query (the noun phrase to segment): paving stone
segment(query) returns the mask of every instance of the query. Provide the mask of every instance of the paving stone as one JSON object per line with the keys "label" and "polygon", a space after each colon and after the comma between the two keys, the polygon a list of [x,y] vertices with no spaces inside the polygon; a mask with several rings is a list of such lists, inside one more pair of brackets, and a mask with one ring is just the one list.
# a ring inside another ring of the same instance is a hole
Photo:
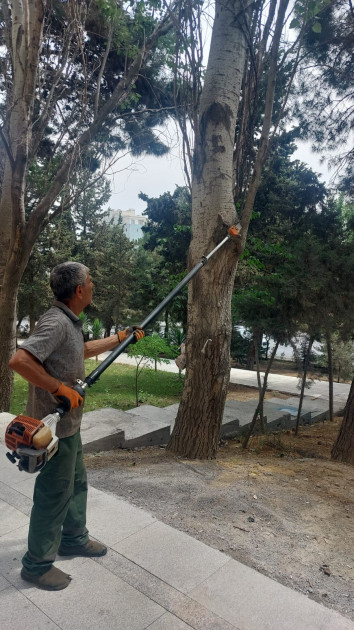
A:
{"label": "paving stone", "polygon": [[137,563],[150,572],[174,587],[186,593],[208,577],[218,568],[229,560],[219,552],[197,541],[186,534],[178,531],[160,522],[157,522],[112,547],[118,552]]}
{"label": "paving stone", "polygon": [[269,408],[265,410],[267,422],[267,429],[272,431],[277,430],[285,430],[293,428],[295,425],[295,417],[288,413],[277,411],[272,412]]}
{"label": "paving stone", "polygon": [[87,510],[87,526],[91,534],[99,540],[112,547],[124,539],[133,535],[157,521],[147,512],[132,505],[116,497],[89,486]]}
{"label": "paving stone", "polygon": [[193,630],[192,626],[186,624],[180,619],[170,613],[166,613],[159,618],[159,619],[149,626],[148,630],[188,630],[192,628]]}
{"label": "paving stone", "polygon": [[[2,575],[0,573],[0,591],[5,590],[3,589],[8,588],[11,586],[9,581]],[[1,612],[0,614],[1,616]]]}
{"label": "paving stone", "polygon": [[5,534],[0,537],[0,569],[1,573],[11,584],[17,588],[19,588],[24,585],[24,581],[20,579],[21,560],[27,548],[28,526],[29,519],[27,517],[27,524],[25,525],[15,527],[13,530]]}
{"label": "paving stone", "polygon": [[0,482],[0,499],[22,512],[28,516],[30,514],[32,507],[32,500],[27,496],[18,491],[14,492],[12,488],[6,484]]}
{"label": "paving stone", "polygon": [[84,446],[84,452],[91,452],[99,450],[109,450],[115,447],[131,448],[146,445],[155,445],[167,443],[170,433],[169,427],[166,423],[156,420],[148,420],[130,413],[111,408],[107,408],[95,411],[84,414],[82,424],[82,439]]}
{"label": "paving stone", "polygon": [[335,612],[309,599],[305,596],[276,582],[265,576],[231,559],[227,564],[217,571],[189,594],[189,595],[214,612],[242,630],[354,630],[354,623]]}
{"label": "paving stone", "polygon": [[226,422],[223,421],[221,428],[220,434],[220,438],[230,438],[234,437],[239,434],[240,427],[239,425],[239,421],[240,420],[237,419]]}
{"label": "paving stone", "polygon": [[7,630],[58,630],[59,626],[51,620],[49,616],[40,610],[35,604],[30,602],[26,597],[13,587],[10,587],[0,592],[0,627]]}
{"label": "paving stone", "polygon": [[135,415],[141,416],[146,419],[153,420],[157,420],[167,425],[170,425],[171,421],[174,421],[177,414],[177,410],[172,410],[168,407],[156,407],[152,405],[140,405],[139,407],[135,407],[126,411],[129,413]]}
{"label": "paving stone", "polygon": [[240,428],[248,425],[252,421],[253,417],[257,404],[257,400],[246,401],[242,401],[230,400],[226,401],[224,411],[224,418],[228,418],[228,422],[232,419],[238,419]]}
{"label": "paving stone", "polygon": [[126,438],[123,445],[123,448],[136,448],[150,446],[166,445],[170,439],[171,429],[170,425],[166,425],[160,428],[154,430],[153,425],[154,421],[142,418],[138,418],[141,422],[140,427],[140,435],[138,426],[134,437],[128,438],[126,433]]}
{"label": "paving stone", "polygon": [[[0,562],[1,572],[8,582],[19,590],[24,591],[29,588],[33,588],[30,584],[22,580],[20,573],[22,565],[21,560],[27,549],[28,525],[13,530],[0,538]],[[83,557],[74,558],[57,556],[55,566],[70,574],[79,564],[86,563],[90,560]]]}
{"label": "paving stone", "polygon": [[5,432],[8,425],[16,416],[7,412],[0,412],[0,444],[4,446],[4,448],[6,448],[5,443]]}
{"label": "paving stone", "polygon": [[71,572],[72,581],[66,589],[58,592],[50,592],[32,588],[26,589],[26,597],[56,623],[58,627],[67,630],[77,630],[81,628],[88,630],[110,630],[114,629],[135,630],[144,630],[156,620],[162,616],[164,609],[91,559],[82,564],[76,563],[74,568]]}
{"label": "paving stone", "polygon": [[2,500],[0,500],[0,537],[18,527],[20,527],[29,521],[28,517],[26,515]]}
{"label": "paving stone", "polygon": [[116,552],[109,550],[108,554],[101,558],[97,558],[95,561],[108,569],[113,573],[160,605],[172,614],[182,620],[195,630],[234,630],[235,627],[189,597],[174,588],[129,559]]}

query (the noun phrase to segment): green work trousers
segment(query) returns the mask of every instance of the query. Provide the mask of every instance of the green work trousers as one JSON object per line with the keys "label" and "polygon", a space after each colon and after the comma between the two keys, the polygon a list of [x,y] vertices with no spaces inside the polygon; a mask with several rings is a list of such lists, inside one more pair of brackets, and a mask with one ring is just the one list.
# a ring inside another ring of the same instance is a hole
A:
{"label": "green work trousers", "polygon": [[31,513],[28,540],[28,551],[22,559],[22,563],[27,572],[37,575],[41,575],[50,569],[55,559],[60,543],[66,547],[84,545],[88,539],[88,532],[86,528],[87,476],[84,464],[80,431],[72,436],[60,439],[58,451],[40,472],[36,480],[33,498],[33,507]]}

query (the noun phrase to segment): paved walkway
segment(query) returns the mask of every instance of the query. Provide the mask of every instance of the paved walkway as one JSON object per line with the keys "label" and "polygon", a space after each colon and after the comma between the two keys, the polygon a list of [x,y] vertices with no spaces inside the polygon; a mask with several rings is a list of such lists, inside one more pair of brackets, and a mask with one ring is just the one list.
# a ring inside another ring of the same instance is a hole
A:
{"label": "paved walkway", "polygon": [[[299,395],[300,391],[298,387],[299,379],[296,377],[274,374],[270,374],[268,378],[268,389],[279,392]],[[236,368],[230,369],[230,383],[239,384],[251,387],[258,388],[257,377],[256,371],[245,370]],[[319,398],[328,401],[329,397],[328,385],[328,381],[315,380],[310,387],[305,390],[305,395],[314,398]],[[338,404],[345,404],[348,398],[350,389],[350,384],[340,383],[334,383],[333,387],[334,391],[334,401]],[[178,374],[178,369],[173,359],[167,362],[158,364],[158,370],[173,372]],[[116,363],[121,363],[136,366],[135,359],[124,353],[115,360]],[[110,354],[106,353],[99,356],[101,360]],[[261,372],[262,381],[264,376]]]}
{"label": "paved walkway", "polygon": [[[354,622],[311,600],[307,596],[283,586],[183,533],[160,522],[148,513],[116,497],[89,487],[88,524],[91,535],[109,546],[108,554],[101,559],[72,558],[58,558],[56,565],[72,575],[72,582],[66,590],[53,593],[38,590],[20,579],[20,561],[25,549],[35,476],[21,472],[5,458],[6,448],[0,443],[0,627],[9,630],[142,630],[311,630],[354,630]],[[269,384],[277,390],[296,394],[297,378],[275,376]],[[241,370],[231,370],[231,381],[256,387],[256,373]],[[325,388],[320,382],[317,389],[311,388],[311,395],[326,397]],[[350,386],[342,386],[335,395],[346,399]],[[172,361],[160,367],[171,371],[178,371]],[[118,362],[135,362],[123,355]]]}
{"label": "paved walkway", "polygon": [[354,622],[311,600],[306,596],[281,585],[183,533],[160,522],[148,513],[118,498],[89,487],[88,520],[91,535],[109,546],[108,554],[101,559],[72,558],[58,558],[56,565],[72,575],[72,581],[68,589],[53,593],[41,591],[22,581],[20,577],[20,560],[25,550],[34,481],[34,476],[22,473],[4,457],[5,447],[0,445],[0,627],[9,630],[159,630],[354,630]]}

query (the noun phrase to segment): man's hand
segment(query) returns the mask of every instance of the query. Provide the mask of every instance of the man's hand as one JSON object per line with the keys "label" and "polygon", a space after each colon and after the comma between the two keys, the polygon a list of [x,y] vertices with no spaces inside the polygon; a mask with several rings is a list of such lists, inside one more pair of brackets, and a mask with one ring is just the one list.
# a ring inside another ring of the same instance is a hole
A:
{"label": "man's hand", "polygon": [[80,407],[84,402],[84,397],[85,393],[83,388],[80,393],[71,387],[69,387],[61,383],[58,389],[52,393],[60,404],[65,408],[66,412],[70,411],[72,409]]}
{"label": "man's hand", "polygon": [[119,343],[122,343],[127,337],[133,333],[134,333],[134,338],[131,343],[136,343],[145,336],[145,334],[143,330],[137,326],[133,326],[127,328],[121,332],[117,333]]}

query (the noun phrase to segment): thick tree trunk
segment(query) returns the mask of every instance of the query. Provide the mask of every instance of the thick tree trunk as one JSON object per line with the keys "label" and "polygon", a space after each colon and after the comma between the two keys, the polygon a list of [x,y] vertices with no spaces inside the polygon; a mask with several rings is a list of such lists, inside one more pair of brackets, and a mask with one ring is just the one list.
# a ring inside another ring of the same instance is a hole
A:
{"label": "thick tree trunk", "polygon": [[[12,376],[7,366],[15,347],[16,301],[20,281],[27,264],[33,245],[47,222],[50,210],[68,180],[76,158],[87,149],[108,118],[114,115],[118,117],[117,108],[130,94],[145,61],[161,35],[165,34],[172,26],[168,11],[139,51],[127,69],[124,81],[118,81],[109,99],[105,100],[91,123],[61,158],[61,165],[47,190],[26,220],[25,213],[25,194],[29,161],[34,158],[55,102],[55,84],[59,79],[60,72],[64,72],[67,64],[63,62],[47,100],[47,105],[37,120],[33,120],[33,107],[35,95],[38,89],[39,57],[42,43],[43,27],[47,6],[46,0],[11,0],[11,13],[6,1],[3,12],[6,20],[8,47],[11,57],[12,76],[8,78],[7,104],[8,118],[1,134],[3,163],[0,168],[1,181],[0,192],[0,386],[0,409],[8,409],[10,401]],[[32,137],[32,130],[36,126],[36,137]],[[172,12],[175,3],[169,5]],[[76,34],[76,23],[73,28]]]}
{"label": "thick tree trunk", "polygon": [[332,449],[331,454],[332,459],[354,465],[354,379],[353,379],[347,403],[346,404],[343,421],[336,441]]}
{"label": "thick tree trunk", "polygon": [[[199,128],[196,140],[192,192],[192,239],[189,256],[189,267],[192,267],[224,238],[228,226],[235,222],[235,209],[233,199],[233,159],[234,135],[245,55],[246,2],[225,0],[216,2],[216,10],[208,66],[200,106]],[[212,458],[216,455],[230,372],[231,300],[237,263],[241,251],[240,244],[229,242],[190,283],[188,298],[188,331],[186,345],[186,373],[184,389],[173,433],[167,448],[173,452],[191,458]]]}
{"label": "thick tree trunk", "polygon": [[46,3],[30,0],[25,3],[14,0],[12,4],[11,44],[13,81],[11,106],[5,141],[7,146],[1,187],[0,208],[0,338],[1,342],[0,365],[0,410],[8,410],[12,391],[12,375],[8,367],[8,362],[15,349],[16,329],[16,303],[19,284],[30,254],[34,240],[27,238],[25,220],[25,190],[29,148],[32,130],[32,115],[37,73],[39,53],[42,37],[44,8]]}
{"label": "thick tree trunk", "polygon": [[13,386],[13,373],[9,370],[8,365],[9,358],[13,355],[16,350],[16,304],[17,294],[11,289],[9,292],[4,284],[0,296],[0,337],[3,341],[1,345],[0,360],[0,379],[2,386],[2,394],[0,402],[0,411],[9,411]]}

